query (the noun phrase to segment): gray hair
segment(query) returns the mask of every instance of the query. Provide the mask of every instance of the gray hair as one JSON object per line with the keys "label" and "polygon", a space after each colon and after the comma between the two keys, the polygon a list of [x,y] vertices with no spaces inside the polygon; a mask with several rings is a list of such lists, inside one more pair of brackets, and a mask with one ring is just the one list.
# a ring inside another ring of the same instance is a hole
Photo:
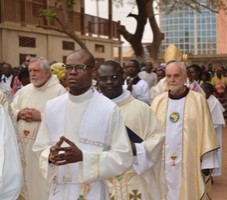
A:
{"label": "gray hair", "polygon": [[175,62],[171,62],[167,64],[166,68],[169,67],[173,66],[171,65],[178,66],[180,67],[182,72],[185,74],[187,73],[187,70],[185,65],[184,62],[180,62],[174,61]]}
{"label": "gray hair", "polygon": [[36,62],[40,62],[40,65],[42,69],[46,70],[50,70],[50,66],[49,62],[46,58],[42,57],[34,57],[33,59],[32,57],[29,64]]}

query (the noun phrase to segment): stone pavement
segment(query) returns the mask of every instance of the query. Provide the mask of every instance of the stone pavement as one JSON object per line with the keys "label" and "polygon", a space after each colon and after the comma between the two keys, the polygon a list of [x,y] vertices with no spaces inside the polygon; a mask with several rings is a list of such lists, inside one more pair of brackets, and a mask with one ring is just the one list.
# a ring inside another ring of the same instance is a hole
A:
{"label": "stone pavement", "polygon": [[222,143],[223,147],[223,152],[222,156],[223,160],[223,167],[222,176],[218,177],[214,177],[213,179],[214,181],[212,186],[213,190],[212,189],[213,196],[212,200],[227,200],[227,128],[226,126],[223,130],[223,139]]}

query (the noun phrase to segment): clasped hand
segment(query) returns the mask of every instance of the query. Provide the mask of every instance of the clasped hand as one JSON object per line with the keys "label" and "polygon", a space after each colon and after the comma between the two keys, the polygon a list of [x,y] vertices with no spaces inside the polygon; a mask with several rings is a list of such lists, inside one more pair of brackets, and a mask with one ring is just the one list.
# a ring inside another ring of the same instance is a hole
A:
{"label": "clasped hand", "polygon": [[[62,136],[58,142],[53,146],[50,149],[49,160],[52,164],[59,165],[63,165],[77,162],[82,161],[82,151],[72,142],[63,136]],[[65,147],[61,147],[64,142],[68,144],[70,146]]]}
{"label": "clasped hand", "polygon": [[19,111],[18,116],[18,120],[25,120],[27,122],[37,121],[41,121],[41,115],[40,111],[37,110],[33,108],[23,108],[23,109]]}

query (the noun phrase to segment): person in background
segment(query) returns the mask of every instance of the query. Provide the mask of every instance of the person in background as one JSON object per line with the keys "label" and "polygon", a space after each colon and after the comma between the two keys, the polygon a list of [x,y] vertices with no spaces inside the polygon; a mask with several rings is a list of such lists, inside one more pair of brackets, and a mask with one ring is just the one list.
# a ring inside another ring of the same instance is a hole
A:
{"label": "person in background", "polygon": [[63,86],[63,87],[67,88],[67,83],[65,71],[64,67],[64,63],[58,62],[51,65],[51,73],[56,75],[58,78],[60,82]]}
{"label": "person in background", "polygon": [[142,101],[148,104],[150,103],[150,94],[149,87],[146,81],[140,79],[138,75],[140,71],[140,67],[138,61],[134,60],[131,60],[127,63],[126,68],[126,77],[124,85],[124,88],[130,91],[133,97]]}
{"label": "person in background", "polygon": [[138,78],[145,80],[148,84],[149,88],[151,88],[151,87],[156,85],[157,83],[157,77],[156,73],[153,72],[153,66],[152,62],[147,62],[145,66],[145,71],[143,71],[139,72],[138,76],[140,77]]}
{"label": "person in background", "polygon": [[217,151],[218,159],[219,163],[219,167],[215,169],[213,169],[212,174],[212,176],[221,176],[222,174],[222,129],[225,124],[225,120],[223,114],[223,113],[225,110],[222,105],[217,98],[213,95],[214,91],[212,84],[208,83],[203,83],[201,86],[203,89],[206,95],[206,97],[209,107],[212,118],[212,120],[215,130],[220,148]]}
{"label": "person in background", "polygon": [[157,78],[157,82],[158,82],[165,77],[165,67],[161,66],[156,69]]}
{"label": "person in background", "polygon": [[49,190],[49,186],[45,180],[42,176],[39,167],[38,157],[32,150],[32,146],[36,138],[39,127],[43,116],[43,112],[45,105],[47,101],[66,92],[65,88],[60,84],[58,79],[56,76],[52,76],[48,60],[42,57],[34,57],[30,62],[28,68],[31,84],[27,85],[21,89],[16,93],[11,106],[15,120],[16,118],[19,135],[24,153],[25,163],[25,167],[24,171],[25,179],[26,186],[28,190],[28,200],[33,200],[48,199]]}
{"label": "person in background", "polygon": [[198,92],[204,95],[205,97],[205,94],[203,90],[202,89],[199,84],[201,72],[200,66],[196,64],[193,64],[188,67],[187,68],[187,74],[188,78],[187,87],[191,90]]}
{"label": "person in background", "polygon": [[134,162],[129,170],[128,170],[120,176],[110,178],[106,181],[109,189],[111,199],[120,200],[130,199],[130,196],[140,196],[140,199],[145,200],[155,200],[163,198],[161,189],[164,185],[160,177],[163,177],[162,162],[161,155],[162,157],[162,148],[164,141],[164,135],[163,130],[155,115],[147,104],[134,98],[128,90],[123,89],[123,69],[117,62],[110,60],[102,63],[98,70],[98,82],[101,93],[117,104],[122,112],[124,121],[128,132],[134,154]]}
{"label": "person in background", "polygon": [[192,200],[202,199],[206,189],[203,177],[210,176],[211,170],[217,167],[218,163],[217,158],[215,161],[215,152],[219,147],[213,125],[206,99],[199,93],[188,89],[185,85],[187,77],[186,68],[184,63],[177,61],[181,59],[170,52],[173,56],[166,56],[166,64],[166,81],[169,90],[161,94],[154,99],[151,106],[157,117],[161,122],[165,128],[166,138],[165,136],[164,154],[165,178],[166,176],[167,191],[166,200]]}
{"label": "person in background", "polygon": [[214,92],[216,97],[219,98],[221,98],[227,96],[227,78],[223,76],[222,71],[223,71],[221,67],[217,67],[215,71],[216,73],[214,77],[212,78],[211,83],[214,87],[215,88],[215,92]]}
{"label": "person in background", "polygon": [[156,68],[156,71],[158,83],[150,89],[150,94],[151,98],[150,103],[151,104],[154,98],[159,95],[165,91],[169,90],[168,89],[166,82],[165,72],[166,64],[160,64],[160,66]]}
{"label": "person in background", "polygon": [[211,77],[209,72],[207,71],[203,71],[201,74],[201,79],[199,83],[201,85],[204,83],[210,82],[211,80],[211,78],[209,77]]}
{"label": "person in background", "polygon": [[20,68],[18,72],[18,78],[22,85],[22,87],[21,88],[29,84],[30,82],[30,80],[28,68]]}
{"label": "person in background", "polygon": [[29,55],[26,55],[25,59],[22,65],[21,64],[19,68],[28,68],[29,64],[31,59],[35,57],[36,56],[32,55],[28,54]]}
{"label": "person in background", "polygon": [[40,167],[43,175],[51,185],[51,190],[49,195],[49,199],[56,200],[73,200],[77,199],[98,200],[108,200],[109,193],[104,182],[104,179],[121,174],[132,164],[132,154],[130,144],[119,109],[115,104],[95,90],[92,85],[92,77],[95,60],[91,53],[83,49],[79,49],[67,56],[65,68],[69,88],[69,92],[65,94],[47,102],[44,114],[44,118],[40,127],[39,132],[33,147],[33,151],[41,153],[40,158]]}
{"label": "person in background", "polygon": [[4,89],[5,90],[11,91],[14,95],[17,92],[18,88],[22,87],[21,86],[21,83],[18,78],[16,74],[14,74],[14,70],[11,65],[12,64],[7,63],[3,63],[2,66],[2,74],[3,74],[0,81],[0,87]]}

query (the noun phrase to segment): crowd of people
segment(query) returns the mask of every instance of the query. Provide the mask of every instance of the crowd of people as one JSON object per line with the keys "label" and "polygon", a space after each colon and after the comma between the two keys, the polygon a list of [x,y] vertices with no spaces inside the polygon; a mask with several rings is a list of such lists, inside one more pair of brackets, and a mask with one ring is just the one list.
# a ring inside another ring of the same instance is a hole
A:
{"label": "crowd of people", "polygon": [[142,65],[134,58],[123,66],[118,62],[111,60],[105,61],[98,66],[93,55],[87,50],[79,49],[69,54],[66,59],[65,63],[50,61],[45,58],[28,55],[24,63],[16,69],[6,62],[0,63],[0,138],[0,199],[7,200],[123,200],[131,199],[139,200],[205,200],[212,199],[210,185],[213,176],[220,176],[222,172],[222,128],[225,123],[223,115],[225,110],[220,101],[227,97],[227,84],[226,69],[222,67],[204,67],[194,64],[187,66],[182,60],[181,52],[171,44],[166,51],[164,63],[157,67],[151,62]]}

